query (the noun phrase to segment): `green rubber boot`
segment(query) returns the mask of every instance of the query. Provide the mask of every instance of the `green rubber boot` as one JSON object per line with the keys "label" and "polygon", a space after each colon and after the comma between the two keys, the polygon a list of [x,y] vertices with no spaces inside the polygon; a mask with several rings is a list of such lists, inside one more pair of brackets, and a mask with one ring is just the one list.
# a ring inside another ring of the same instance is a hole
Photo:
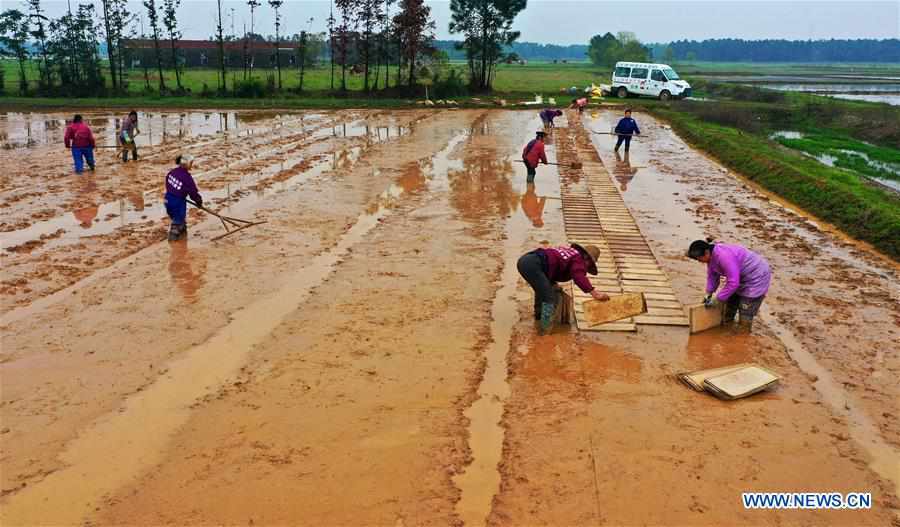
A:
{"label": "green rubber boot", "polygon": [[544,335],[551,333],[552,331],[555,319],[557,305],[552,303],[542,303],[541,310],[541,315],[539,325],[539,334]]}

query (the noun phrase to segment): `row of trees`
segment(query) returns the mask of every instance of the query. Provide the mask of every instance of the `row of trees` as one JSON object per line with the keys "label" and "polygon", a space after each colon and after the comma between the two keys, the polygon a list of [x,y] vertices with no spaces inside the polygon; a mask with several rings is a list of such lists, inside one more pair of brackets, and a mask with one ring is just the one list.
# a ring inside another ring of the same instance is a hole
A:
{"label": "row of trees", "polygon": [[669,62],[677,60],[692,60],[738,62],[834,62],[891,63],[900,62],[900,39],[809,40],[807,41],[783,40],[712,39],[700,41],[681,40],[667,44],[653,44],[653,55]]}
{"label": "row of trees", "polygon": [[[46,16],[39,0],[27,0],[28,10],[7,9],[0,14],[0,56],[17,60],[20,93],[28,94],[27,65],[36,61],[39,71],[38,94],[83,94],[122,93],[128,90],[127,75],[136,52],[133,44],[138,37],[152,43],[149,61],[146,52],[140,59],[147,90],[151,89],[150,78],[155,77],[159,94],[184,93],[180,26],[177,14],[182,0],[142,0],[143,11],[129,12],[127,0],[99,0],[99,14],[92,3],[79,4],[56,20]],[[348,72],[362,74],[364,92],[391,87],[391,70],[404,72],[395,78],[395,85],[416,86],[421,61],[446,60],[446,54],[438,53],[434,45],[435,24],[425,0],[333,0],[332,12],[327,21],[327,49],[331,62],[331,88],[346,91]],[[455,46],[466,54],[471,88],[480,91],[490,90],[497,65],[506,57],[506,49],[520,36],[512,27],[514,19],[526,6],[526,0],[452,0],[450,31],[464,36]],[[274,39],[270,42],[274,51],[276,88],[283,89],[282,42],[285,28],[281,10],[284,0],[247,0],[251,23],[243,38],[243,73],[241,81],[233,80],[232,89],[239,82],[255,82],[250,48],[263,39],[256,34],[255,11],[265,6],[274,12]],[[236,37],[225,37],[221,0],[217,0],[216,32],[211,39],[218,49],[219,90],[227,91],[228,70],[226,47],[233,50]],[[314,34],[302,31],[289,38],[290,49],[298,49],[300,85],[302,91],[304,70],[308,61],[307,42],[316,40]],[[166,70],[174,72],[175,87],[166,84]],[[108,60],[101,60],[100,39],[104,41]],[[339,85],[334,83],[339,68]]]}

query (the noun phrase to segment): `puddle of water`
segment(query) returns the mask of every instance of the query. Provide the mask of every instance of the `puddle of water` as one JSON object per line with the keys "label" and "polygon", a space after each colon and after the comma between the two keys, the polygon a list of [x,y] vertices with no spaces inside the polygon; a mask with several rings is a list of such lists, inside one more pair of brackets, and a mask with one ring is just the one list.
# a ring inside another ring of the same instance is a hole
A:
{"label": "puddle of water", "polygon": [[760,315],[762,320],[778,337],[785,346],[789,355],[805,373],[816,378],[813,385],[821,396],[829,405],[835,413],[848,421],[848,429],[855,442],[870,455],[869,467],[878,475],[893,484],[893,491],[896,497],[900,498],[900,452],[885,442],[879,430],[867,415],[856,406],[846,392],[834,380],[829,371],[818,363],[812,354],[808,352],[792,332],[783,325],[774,317],[769,315],[768,310],[764,307]]}
{"label": "puddle of water", "polygon": [[378,197],[376,208],[361,214],[355,223],[339,240],[335,247],[313,258],[308,266],[290,276],[277,293],[256,302],[233,314],[230,323],[203,343],[187,351],[183,358],[170,364],[166,374],[145,390],[129,398],[118,412],[101,419],[72,442],[61,456],[67,467],[49,475],[39,483],[26,488],[9,498],[0,515],[4,524],[41,524],[70,525],[82,522],[104,495],[114,491],[147,468],[160,461],[170,437],[188,420],[193,402],[213,392],[237,372],[254,346],[268,336],[284,319],[301,305],[310,292],[324,282],[338,264],[391,210],[403,189],[395,184]]}
{"label": "puddle of water", "polygon": [[781,138],[786,139],[801,139],[806,135],[801,132],[795,131],[789,131],[786,130],[782,131],[777,131],[769,135],[770,139],[776,140]]}
{"label": "puddle of water", "polygon": [[890,95],[877,95],[855,94],[832,94],[831,97],[842,99],[852,100],[881,103],[885,103],[894,106],[900,106],[900,94]]}
{"label": "puddle of water", "polygon": [[[498,468],[502,453],[504,430],[500,423],[505,402],[510,392],[507,377],[507,360],[513,328],[518,321],[517,301],[515,296],[519,278],[515,263],[527,238],[530,228],[526,215],[512,214],[507,216],[504,246],[504,266],[498,281],[500,286],[495,295],[491,310],[491,343],[485,350],[486,368],[477,391],[478,398],[463,414],[469,419],[468,434],[468,443],[472,456],[472,461],[463,472],[453,477],[454,484],[461,490],[461,499],[456,505],[456,512],[467,527],[485,525],[493,499],[499,490],[501,478]],[[515,166],[515,181],[521,184],[525,179],[525,167]]]}

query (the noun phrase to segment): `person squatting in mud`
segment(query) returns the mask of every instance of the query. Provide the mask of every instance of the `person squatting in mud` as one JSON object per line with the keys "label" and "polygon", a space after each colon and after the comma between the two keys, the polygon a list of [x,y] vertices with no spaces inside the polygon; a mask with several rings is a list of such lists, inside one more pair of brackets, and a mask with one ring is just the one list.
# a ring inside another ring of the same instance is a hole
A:
{"label": "person squatting in mud", "polygon": [[557,117],[562,115],[563,113],[561,110],[548,108],[541,111],[539,115],[545,128],[549,128],[551,129],[555,127],[554,120]]}
{"label": "person squatting in mud", "polygon": [[600,253],[599,249],[592,245],[582,246],[573,242],[569,247],[539,248],[520,257],[517,263],[517,268],[520,274],[529,284],[535,292],[534,313],[535,319],[539,321],[539,334],[546,334],[551,331],[557,315],[561,307],[561,291],[555,283],[573,280],[580,289],[600,301],[609,301],[609,296],[595,289],[586,274],[597,275],[596,259]]}
{"label": "person squatting in mud", "polygon": [[544,146],[545,131],[541,130],[536,132],[536,138],[530,141],[524,148],[522,154],[522,159],[527,169],[527,183],[533,183],[536,176],[536,168],[540,162],[547,165],[547,159]]}
{"label": "person squatting in mud", "polygon": [[617,152],[624,141],[625,147],[625,153],[629,152],[631,139],[635,135],[640,135],[640,131],[636,122],[631,116],[632,110],[629,108],[625,110],[624,118],[620,119],[613,132],[618,135],[614,151]]}
{"label": "person squatting in mud", "polygon": [[74,163],[74,171],[79,174],[83,173],[84,162],[86,161],[91,172],[95,170],[95,163],[93,153],[95,146],[95,140],[91,130],[84,122],[81,114],[75,114],[72,123],[68,125],[65,131],[64,139],[65,147],[71,150]]}
{"label": "person squatting in mud", "polygon": [[[704,303],[707,307],[714,307],[720,303],[724,304],[723,325],[732,324],[739,313],[738,329],[747,333],[751,330],[753,319],[757,314],[768,291],[771,280],[771,272],[767,261],[760,255],[744,247],[737,245],[714,243],[712,237],[705,240],[696,240],[690,244],[687,255],[691,258],[707,264],[707,282]],[[720,278],[725,276],[725,283],[720,287]]]}
{"label": "person squatting in mud", "polygon": [[122,151],[122,158],[123,162],[128,162],[128,152],[130,149],[134,161],[138,161],[137,147],[134,138],[141,132],[138,128],[138,115],[136,111],[131,111],[127,117],[123,120],[120,132],[118,138]]}
{"label": "person squatting in mud", "polygon": [[186,217],[187,213],[187,197],[191,198],[197,206],[202,206],[203,202],[202,197],[199,193],[195,182],[190,173],[194,158],[189,154],[178,155],[175,161],[177,166],[168,172],[166,179],[165,207],[171,221],[168,237],[169,242],[179,240],[187,235]]}

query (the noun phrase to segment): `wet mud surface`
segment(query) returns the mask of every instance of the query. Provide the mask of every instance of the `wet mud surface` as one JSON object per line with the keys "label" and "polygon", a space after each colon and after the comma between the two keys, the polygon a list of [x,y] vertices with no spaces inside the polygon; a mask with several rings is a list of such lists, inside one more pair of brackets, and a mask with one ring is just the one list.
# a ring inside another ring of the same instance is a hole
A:
{"label": "wet mud surface", "polygon": [[[634,334],[578,335],[568,328],[538,338],[531,315],[531,291],[515,272],[515,258],[543,242],[564,243],[558,173],[540,166],[536,185],[527,185],[518,153],[540,123],[535,113],[507,111],[347,111],[314,113],[207,113],[146,116],[146,159],[124,165],[101,151],[96,173],[76,176],[61,143],[63,115],[7,114],[2,119],[5,165],[18,167],[0,176],[2,263],[0,447],[2,520],[5,524],[177,525],[225,524],[451,525],[891,525],[900,509],[897,481],[883,474],[898,466],[898,276],[896,267],[867,249],[785,209],[686,146],[661,123],[637,116],[649,140],[635,140],[628,161],[613,156],[607,135],[594,143],[684,303],[700,299],[705,270],[682,257],[687,242],[706,234],[748,245],[769,258],[776,278],[755,334],[737,337],[719,330],[689,337],[685,328],[648,328]],[[217,243],[220,224],[192,210],[188,242],[166,243],[160,184],[175,152],[186,149],[197,157],[194,173],[206,201],[233,216],[269,221]],[[784,375],[780,388],[745,400],[725,403],[689,390],[671,378],[676,372],[754,360]],[[745,511],[740,504],[741,491],[871,491],[875,506],[869,511]],[[111,143],[117,114],[84,112],[98,139]],[[584,125],[606,131],[614,116],[602,112]]]}

